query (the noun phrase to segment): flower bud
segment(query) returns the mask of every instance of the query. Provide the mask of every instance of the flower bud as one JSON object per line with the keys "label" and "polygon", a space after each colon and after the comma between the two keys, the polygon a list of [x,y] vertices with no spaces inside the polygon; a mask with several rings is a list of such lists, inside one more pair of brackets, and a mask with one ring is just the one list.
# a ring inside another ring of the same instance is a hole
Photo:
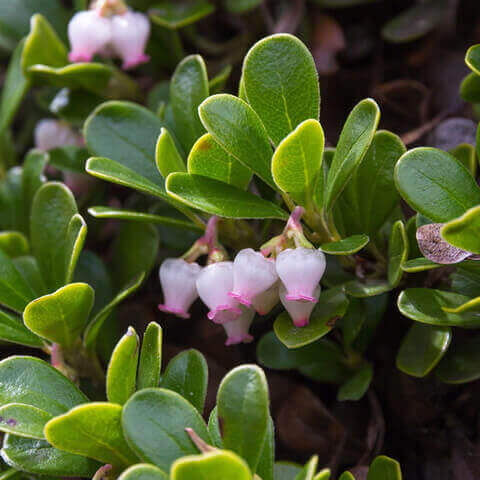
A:
{"label": "flower bud", "polygon": [[251,308],[241,306],[242,313],[234,320],[224,324],[223,326],[227,335],[227,339],[225,343],[226,346],[242,343],[250,343],[254,338],[249,334],[249,330],[256,312]]}
{"label": "flower bud", "polygon": [[276,260],[276,269],[279,276],[287,291],[285,296],[286,300],[303,300],[311,302],[316,302],[314,292],[326,268],[326,262],[324,254],[318,250],[301,247],[294,249],[286,249],[279,254]]}
{"label": "flower bud", "polygon": [[168,258],[162,264],[159,271],[160,280],[164,296],[164,304],[160,304],[158,307],[161,311],[174,314],[179,317],[186,318],[190,317],[188,310],[197,297],[196,280],[202,268],[197,263],[189,263],[180,258]]}
{"label": "flower bud", "polygon": [[49,151],[49,150],[67,145],[76,145],[80,146],[82,142],[80,135],[76,134],[66,123],[53,119],[43,119],[37,123],[34,132],[34,139],[35,147],[43,151]]}
{"label": "flower bud", "polygon": [[309,324],[310,316],[319,298],[321,289],[320,285],[317,285],[313,293],[313,301],[307,300],[288,300],[287,290],[282,284],[279,290],[280,300],[292,319],[293,322],[296,327],[303,327]]}
{"label": "flower bud", "polygon": [[275,268],[275,263],[263,256],[260,252],[255,252],[252,248],[240,250],[234,261],[233,276],[233,289],[228,293],[231,297],[235,298],[241,303],[248,306],[252,304],[253,298],[269,289],[276,281],[278,277]]}
{"label": "flower bud", "polygon": [[150,32],[150,24],[147,16],[138,12],[128,11],[121,15],[116,15],[112,17],[112,44],[115,51],[123,61],[123,69],[128,69],[133,68],[142,63],[148,62],[149,58],[144,52]]}
{"label": "flower bud", "polygon": [[258,314],[263,315],[267,314],[278,304],[279,300],[279,283],[277,280],[270,288],[254,297],[252,301],[252,305]]}
{"label": "flower bud", "polygon": [[196,281],[196,285],[199,297],[210,309],[207,317],[215,323],[222,324],[236,319],[242,312],[237,301],[228,295],[233,286],[233,262],[226,261],[211,264],[204,268],[199,275]]}
{"label": "flower bud", "polygon": [[105,49],[112,38],[111,19],[101,16],[97,10],[89,10],[76,13],[70,21],[68,27],[68,35],[72,49],[68,56],[71,62],[87,62],[91,61],[94,55]]}

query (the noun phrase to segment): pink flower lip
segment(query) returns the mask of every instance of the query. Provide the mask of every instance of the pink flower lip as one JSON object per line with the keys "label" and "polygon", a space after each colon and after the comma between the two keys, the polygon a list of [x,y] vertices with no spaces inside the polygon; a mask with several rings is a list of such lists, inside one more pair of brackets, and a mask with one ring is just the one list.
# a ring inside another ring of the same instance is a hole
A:
{"label": "pink flower lip", "polygon": [[71,62],[90,62],[93,58],[92,54],[85,52],[77,52],[71,51],[68,56],[68,57]]}
{"label": "pink flower lip", "polygon": [[228,337],[225,343],[225,346],[229,346],[238,344],[243,343],[251,343],[253,340],[253,336],[249,334],[244,334],[246,335]]}
{"label": "pink flower lip", "polygon": [[214,309],[209,311],[207,315],[208,319],[212,320],[214,323],[221,324],[226,323],[232,320],[219,320],[217,317],[223,312],[231,312],[239,316],[242,312],[239,308],[229,305],[219,305]]}
{"label": "pink flower lip", "polygon": [[247,297],[246,296],[232,291],[233,292],[228,292],[228,296],[229,296],[236,299],[238,302],[242,304],[250,307],[251,305],[251,300]]}
{"label": "pink flower lip", "polygon": [[181,308],[171,307],[164,304],[159,304],[158,307],[159,310],[166,313],[170,313],[175,315],[181,318],[188,319],[190,318],[190,314],[182,309]]}
{"label": "pink flower lip", "polygon": [[303,318],[301,319],[296,320],[298,321],[294,321],[295,328],[296,327],[301,328],[307,326],[309,323],[309,319],[307,318]]}
{"label": "pink flower lip", "polygon": [[123,70],[128,70],[136,67],[141,64],[146,63],[150,60],[150,56],[149,56],[145,54],[139,54],[139,55],[128,60],[124,61],[122,66]]}
{"label": "pink flower lip", "polygon": [[305,301],[312,302],[316,303],[318,301],[314,297],[306,295],[300,294],[290,295],[292,294],[288,294],[284,297],[289,301],[296,301],[301,300]]}

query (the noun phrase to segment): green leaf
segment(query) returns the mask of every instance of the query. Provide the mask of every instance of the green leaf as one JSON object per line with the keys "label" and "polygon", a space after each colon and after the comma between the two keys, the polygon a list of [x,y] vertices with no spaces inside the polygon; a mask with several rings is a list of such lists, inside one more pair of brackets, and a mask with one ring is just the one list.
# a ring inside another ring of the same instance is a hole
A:
{"label": "green leaf", "polygon": [[461,216],[446,223],[441,230],[441,236],[450,244],[467,251],[478,254],[480,253],[480,241],[478,237],[480,233],[480,207],[478,206],[468,210]]}
{"label": "green leaf", "polygon": [[321,245],[321,250],[325,253],[332,255],[351,255],[358,252],[368,244],[370,239],[367,235],[363,234],[358,234],[343,239],[338,241],[333,242],[325,243]]}
{"label": "green leaf", "polygon": [[472,144],[465,143],[460,144],[449,152],[458,160],[469,170],[473,177],[476,177],[477,167],[477,161],[475,148]]}
{"label": "green leaf", "polygon": [[331,471],[327,468],[323,468],[316,476],[315,474],[314,480],[330,480]]}
{"label": "green leaf", "polygon": [[414,323],[409,330],[402,342],[396,358],[396,364],[398,369],[410,375],[421,378],[426,376],[438,363],[446,353],[451,342],[452,334],[450,327],[439,327],[418,323]]}
{"label": "green leaf", "polygon": [[209,95],[208,79],[206,67],[203,58],[199,55],[191,55],[186,57],[180,62],[175,71],[170,82],[170,101],[179,138],[185,151],[189,151],[195,142],[205,131],[199,118],[198,113],[198,107]]}
{"label": "green leaf", "polygon": [[298,203],[308,205],[312,202],[314,189],[321,167],[325,140],[323,130],[318,120],[308,119],[299,124],[296,129],[286,136],[279,144],[272,158],[272,172],[274,180],[279,189],[288,194]]}
{"label": "green leaf", "polygon": [[342,473],[342,474],[339,478],[339,480],[355,480],[355,477],[348,471],[346,471]]}
{"label": "green leaf", "polygon": [[223,480],[227,479],[242,480],[251,480],[252,476],[246,463],[239,457],[233,453],[228,451],[215,451],[199,455],[188,456],[179,459],[173,464],[171,472],[171,480]]}
{"label": "green leaf", "polygon": [[424,36],[430,32],[444,20],[449,10],[449,5],[448,0],[429,0],[420,4],[416,4],[385,24],[382,30],[382,34],[383,38],[392,43],[402,43],[414,41]]}
{"label": "green leaf", "polygon": [[2,432],[9,433],[23,437],[38,439],[44,439],[43,430],[45,425],[52,417],[52,415],[42,410],[32,406],[19,403],[11,403],[0,407],[0,429]]}
{"label": "green leaf", "polygon": [[49,158],[49,154],[36,150],[30,150],[26,156],[22,168],[22,177],[21,181],[22,185],[22,192],[24,208],[24,214],[26,226],[28,229],[32,203],[35,195],[38,190],[43,184],[45,180],[43,176],[43,171]]}
{"label": "green leaf", "polygon": [[137,385],[138,390],[159,386],[161,371],[162,349],[162,328],[155,322],[150,322],[147,327],[143,336],[143,337],[138,370]]}
{"label": "green leaf", "polygon": [[112,270],[114,283],[119,287],[131,281],[139,275],[143,273],[149,273],[155,262],[160,242],[158,230],[152,225],[147,223],[136,223],[126,222],[121,228],[116,237],[113,245],[112,260]]}
{"label": "green leaf", "polygon": [[353,280],[348,282],[344,284],[345,291],[347,295],[357,298],[365,298],[380,295],[391,290],[391,287],[389,283],[382,280],[374,280],[363,282],[357,280]]}
{"label": "green leaf", "polygon": [[227,82],[231,74],[232,70],[232,66],[229,64],[227,64],[212,78],[209,81],[209,90],[211,95],[222,92],[225,88]]}
{"label": "green leaf", "polygon": [[209,417],[208,424],[207,428],[209,433],[212,440],[212,445],[220,449],[224,448],[223,447],[223,442],[222,435],[220,429],[220,425],[217,412],[217,405],[212,410]]}
{"label": "green leaf", "polygon": [[77,405],[89,401],[75,385],[58,371],[40,359],[23,356],[13,356],[0,362],[0,406],[12,403],[20,403],[33,406],[55,416],[63,413]]}
{"label": "green leaf", "polygon": [[80,456],[61,451],[49,445],[47,441],[43,440],[24,438],[12,435],[6,435],[4,439],[3,447],[1,451],[2,459],[9,465],[19,470],[40,475],[45,475],[75,477],[83,477],[92,478],[96,471],[100,467],[99,463],[90,459]]}
{"label": "green leaf", "polygon": [[65,146],[56,148],[49,151],[48,156],[48,163],[61,171],[72,172],[81,174],[85,174],[85,165],[89,155],[85,149],[74,145],[67,145]]}
{"label": "green leaf", "polygon": [[180,353],[170,361],[162,377],[160,386],[165,389],[171,390],[179,394],[186,399],[202,414],[204,407],[207,392],[208,378],[208,368],[207,363],[203,355],[197,350],[191,349]]}
{"label": "green leaf", "polygon": [[414,273],[443,267],[445,265],[438,264],[431,261],[423,257],[421,258],[417,258],[409,260],[401,264],[402,270],[409,273]]}
{"label": "green leaf", "polygon": [[433,221],[442,223],[447,222],[462,215],[470,208],[480,203],[480,190],[475,181],[468,170],[450,154],[434,148],[421,147],[411,150],[402,156],[396,166],[395,173],[395,182],[400,193],[410,206],[420,213]]}
{"label": "green leaf", "polygon": [[274,472],[274,476],[275,480],[295,480],[296,475],[300,473],[302,469],[301,466],[293,463],[280,461],[275,463]]}
{"label": "green leaf", "polygon": [[259,6],[262,2],[262,0],[224,0],[224,8],[230,12],[236,14],[243,14],[248,12],[254,9]]}
{"label": "green leaf", "polygon": [[110,315],[116,306],[120,304],[123,300],[135,292],[140,287],[146,275],[142,273],[133,279],[106,305],[102,308],[88,324],[84,334],[84,343],[87,349],[91,351],[95,349],[97,338],[105,321]]}
{"label": "green leaf", "polygon": [[247,462],[252,472],[256,471],[267,432],[269,417],[269,400],[268,387],[264,372],[259,367],[252,365],[243,365],[232,370],[225,376],[220,385],[217,396],[218,418],[222,426],[223,440],[225,448],[238,454]]}
{"label": "green leaf", "polygon": [[157,167],[162,176],[166,178],[170,173],[177,172],[186,172],[185,164],[175,145],[173,138],[167,129],[162,127],[161,132],[156,145],[155,158]]}
{"label": "green leaf", "polygon": [[65,266],[65,283],[70,283],[74,275],[76,265],[84,244],[87,232],[87,227],[85,221],[79,214],[75,214],[71,219],[68,226],[66,234],[64,250]]}
{"label": "green leaf", "polygon": [[378,106],[374,100],[370,99],[365,99],[356,105],[348,117],[342,130],[328,174],[325,196],[325,209],[330,210],[338,197],[349,181],[365,155],[371,143],[379,121],[380,113]]}
{"label": "green leaf", "polygon": [[480,44],[476,45],[472,45],[467,51],[465,58],[465,62],[469,67],[475,74],[480,75]]}
{"label": "green leaf", "polygon": [[0,232],[0,249],[11,258],[27,255],[29,251],[29,246],[28,239],[21,232],[9,231]]}
{"label": "green leaf", "polygon": [[85,233],[84,227],[79,229],[77,221],[75,221],[76,226],[69,237],[70,222],[77,212],[75,200],[69,189],[59,182],[50,182],[43,185],[37,192],[33,201],[30,226],[32,250],[37,260],[44,279],[50,291],[57,289],[65,284],[69,275],[72,264],[72,252],[79,249],[80,245],[75,246],[72,242],[75,238],[74,232],[76,231],[80,237],[79,241],[81,245],[81,238]]}
{"label": "green leaf", "polygon": [[286,212],[275,204],[255,195],[217,180],[199,175],[180,173],[172,173],[167,179],[166,186],[168,194],[179,201],[210,214],[228,218],[273,218],[284,219],[288,218]]}
{"label": "green leaf", "polygon": [[445,311],[445,308],[455,308],[469,301],[469,297],[451,292],[424,288],[410,288],[401,292],[398,301],[398,307],[401,313],[411,319],[419,322],[437,326],[454,326],[468,328],[480,326],[480,320],[477,313],[473,312],[462,313],[462,314]]}
{"label": "green leaf", "polygon": [[307,463],[302,470],[295,478],[295,480],[314,480],[314,476],[316,472],[318,464],[318,457],[319,456],[315,455],[311,457],[311,458]]}
{"label": "green leaf", "polygon": [[146,464],[138,464],[128,468],[118,478],[118,480],[168,480],[168,476],[160,469],[152,465]]}
{"label": "green leaf", "polygon": [[402,221],[398,220],[393,226],[390,235],[388,251],[388,281],[391,287],[393,288],[398,286],[401,280],[403,274],[402,265],[408,258],[408,251],[409,245],[405,227]]}
{"label": "green leaf", "polygon": [[18,272],[22,275],[23,279],[31,286],[35,293],[35,298],[44,295],[46,292],[46,288],[44,283],[39,269],[38,264],[35,258],[31,256],[24,256],[13,259],[13,263]]}
{"label": "green leaf", "polygon": [[25,327],[21,320],[10,314],[1,310],[0,311],[0,339],[6,341],[35,348],[42,348],[43,344],[42,340]]}
{"label": "green leaf", "polygon": [[188,158],[188,173],[206,176],[232,185],[242,189],[246,189],[251,180],[252,174],[251,170],[239,162],[231,155],[224,150],[213,138],[208,132],[198,139],[191,149]]}
{"label": "green leaf", "polygon": [[29,302],[36,298],[36,293],[33,288],[23,277],[20,271],[16,267],[14,262],[4,251],[0,249],[0,303],[15,311],[21,313]]}
{"label": "green leaf", "polygon": [[206,0],[192,0],[185,4],[172,2],[164,0],[154,6],[150,13],[150,17],[154,23],[169,29],[177,29],[194,23],[211,14],[216,8]]}
{"label": "green leaf", "polygon": [[308,119],[319,119],[320,95],[317,72],[313,58],[306,46],[298,39],[292,35],[286,34],[276,34],[263,39],[256,43],[250,50],[244,60],[242,75],[245,92],[251,106],[257,112],[274,144],[278,144],[302,122]]}
{"label": "green leaf", "polygon": [[117,344],[111,356],[107,371],[106,388],[107,398],[109,402],[124,405],[135,391],[137,370],[137,366],[139,351],[139,340],[138,336],[133,328],[129,327],[127,332],[120,340]]}
{"label": "green leaf", "polygon": [[359,370],[341,386],[337,394],[337,401],[343,401],[347,400],[358,401],[363,397],[368,389],[372,380],[373,374],[373,368],[369,363]]}
{"label": "green leaf", "polygon": [[60,450],[94,459],[123,469],[138,462],[135,454],[131,451],[124,438],[121,424],[122,406],[101,402],[77,406],[68,412],[49,421],[45,427],[44,434],[49,443]]}
{"label": "green leaf", "polygon": [[268,424],[267,434],[266,435],[262,451],[257,468],[257,474],[264,480],[274,480],[274,469],[275,447],[275,429],[273,420],[271,416],[270,416]]}
{"label": "green leaf", "polygon": [[205,442],[210,443],[210,439],[205,423],[196,409],[186,400],[176,393],[168,390],[151,388],[139,391],[132,396],[123,408],[122,423],[124,432],[129,444],[142,461],[155,464],[165,471],[169,471],[171,466],[174,461],[184,456],[196,454],[197,450],[184,428],[192,428]]}
{"label": "green leaf", "polygon": [[23,316],[25,324],[31,331],[42,337],[59,344],[68,348],[73,347],[75,343],[79,338],[88,320],[94,301],[94,291],[88,284],[80,283],[73,283],[59,289],[53,293],[39,298],[28,304],[24,312]]}
{"label": "green leaf", "polygon": [[367,480],[402,480],[402,476],[400,466],[398,462],[386,456],[377,456],[370,466],[367,476]]}
{"label": "green leaf", "polygon": [[68,62],[67,49],[46,19],[41,14],[34,14],[31,19],[31,29],[29,34],[26,39],[23,51],[21,64],[24,75],[29,76],[29,67],[40,64],[55,67],[64,67]]}
{"label": "green leaf", "polygon": [[295,327],[288,313],[284,312],[277,317],[274,324],[274,329],[275,333],[282,343],[289,348],[296,348],[304,346],[316,341],[327,334],[334,326],[336,321],[344,315],[348,306],[348,300],[341,288],[333,288],[321,293],[319,300],[312,313],[309,324],[304,327]]}
{"label": "green leaf", "polygon": [[244,165],[249,168],[264,181],[273,188],[275,187],[271,171],[271,163],[272,149],[265,128],[256,112],[243,100],[228,94],[218,94],[210,97],[201,104],[199,108],[200,118],[204,126],[218,144]]}
{"label": "green leaf", "polygon": [[477,74],[472,72],[464,78],[460,86],[460,95],[463,100],[470,103],[480,103],[480,76]]}

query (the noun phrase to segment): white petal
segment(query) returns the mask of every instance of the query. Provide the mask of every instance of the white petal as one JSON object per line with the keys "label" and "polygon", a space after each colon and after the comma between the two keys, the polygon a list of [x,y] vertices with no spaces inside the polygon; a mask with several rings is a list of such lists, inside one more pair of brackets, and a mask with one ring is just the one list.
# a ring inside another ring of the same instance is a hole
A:
{"label": "white petal", "polygon": [[252,301],[252,305],[258,314],[263,315],[267,314],[278,304],[279,300],[279,282],[277,281],[268,289],[262,293],[254,297]]}
{"label": "white petal", "polygon": [[286,249],[279,254],[276,261],[276,266],[277,272],[282,282],[287,290],[287,300],[305,300],[314,301],[314,291],[324,273],[326,266],[326,262],[324,254],[318,250],[300,247],[295,249]]}
{"label": "white petal", "polygon": [[321,290],[320,285],[316,286],[313,296],[315,300],[314,302],[302,300],[286,300],[287,290],[282,284],[279,291],[280,300],[292,319],[293,322],[296,327],[303,327],[309,324],[311,314],[319,298]]}
{"label": "white petal", "polygon": [[255,315],[255,311],[253,309],[241,306],[242,314],[236,319],[230,322],[224,324],[223,326],[227,334],[227,339],[225,343],[227,346],[236,344],[241,343],[248,343],[252,341],[253,337],[249,334],[249,330],[252,322]]}
{"label": "white petal", "polygon": [[34,132],[34,137],[35,147],[43,151],[49,151],[49,150],[67,145],[81,145],[81,137],[74,132],[68,125],[60,121],[52,119],[43,119],[37,123]]}

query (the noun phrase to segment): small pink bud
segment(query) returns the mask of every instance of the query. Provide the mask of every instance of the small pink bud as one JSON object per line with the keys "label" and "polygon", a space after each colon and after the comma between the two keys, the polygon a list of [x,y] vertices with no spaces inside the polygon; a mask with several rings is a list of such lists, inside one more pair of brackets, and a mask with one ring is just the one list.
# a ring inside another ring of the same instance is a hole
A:
{"label": "small pink bud", "polygon": [[237,301],[227,294],[233,287],[233,262],[226,261],[211,264],[203,269],[196,280],[196,285],[199,297],[210,309],[207,317],[215,323],[222,324],[236,319],[242,312]]}
{"label": "small pink bud", "polygon": [[94,55],[104,50],[112,38],[111,18],[102,17],[97,10],[89,10],[76,13],[70,21],[68,27],[68,35],[72,49],[69,55],[70,62],[87,62],[91,61]]}
{"label": "small pink bud", "polygon": [[312,302],[316,302],[314,292],[326,268],[326,262],[324,254],[318,250],[301,247],[294,249],[286,249],[279,254],[276,261],[276,270],[282,282],[287,289],[286,300],[304,300]]}
{"label": "small pink bud", "polygon": [[293,322],[296,327],[303,327],[309,324],[310,316],[319,298],[321,289],[319,284],[315,289],[313,295],[313,301],[307,300],[288,300],[287,290],[282,284],[279,291],[280,300],[292,319]]}
{"label": "small pink bud", "polygon": [[162,264],[159,271],[160,281],[164,296],[164,304],[160,304],[158,307],[161,311],[173,314],[182,318],[190,318],[188,310],[197,297],[196,280],[202,268],[197,263],[189,263],[180,258],[168,258]]}
{"label": "small pink bud", "polygon": [[264,257],[260,252],[255,252],[252,248],[240,250],[234,261],[233,276],[233,288],[229,295],[237,300],[241,303],[248,306],[252,304],[253,298],[267,290],[275,283],[278,278],[275,268],[275,262]]}
{"label": "small pink bud", "polygon": [[256,312],[251,308],[241,306],[242,313],[234,320],[224,324],[223,326],[227,335],[227,339],[225,343],[226,346],[242,343],[250,343],[254,338],[249,334],[249,330]]}
{"label": "small pink bud", "polygon": [[76,145],[80,146],[83,142],[81,137],[77,134],[64,122],[52,119],[43,119],[37,123],[34,132],[34,139],[35,147],[43,151],[48,151],[52,149],[68,145]]}
{"label": "small pink bud", "polygon": [[277,281],[268,289],[262,293],[254,297],[252,301],[252,305],[258,314],[263,315],[267,314],[278,304],[279,300],[279,282]]}
{"label": "small pink bud", "polygon": [[116,52],[123,61],[123,69],[130,69],[148,61],[149,57],[144,52],[150,32],[150,24],[147,16],[138,12],[128,11],[123,14],[112,17],[112,44]]}

